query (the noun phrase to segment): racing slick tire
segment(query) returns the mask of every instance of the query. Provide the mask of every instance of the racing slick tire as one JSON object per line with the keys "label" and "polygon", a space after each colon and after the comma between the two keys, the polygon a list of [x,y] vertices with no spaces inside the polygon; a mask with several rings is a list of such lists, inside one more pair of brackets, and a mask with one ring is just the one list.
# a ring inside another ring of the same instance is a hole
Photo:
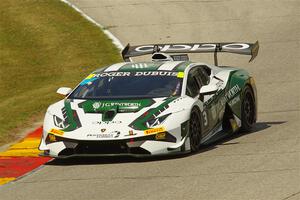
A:
{"label": "racing slick tire", "polygon": [[244,90],[243,99],[242,97],[241,114],[241,125],[242,123],[241,130],[243,132],[250,132],[256,120],[255,119],[256,106],[252,89],[248,86],[246,86]]}
{"label": "racing slick tire", "polygon": [[190,128],[189,126],[190,134],[190,144],[191,150],[192,152],[196,152],[200,149],[202,136],[201,133],[201,119],[199,110],[195,108],[193,108],[191,113],[190,120]]}

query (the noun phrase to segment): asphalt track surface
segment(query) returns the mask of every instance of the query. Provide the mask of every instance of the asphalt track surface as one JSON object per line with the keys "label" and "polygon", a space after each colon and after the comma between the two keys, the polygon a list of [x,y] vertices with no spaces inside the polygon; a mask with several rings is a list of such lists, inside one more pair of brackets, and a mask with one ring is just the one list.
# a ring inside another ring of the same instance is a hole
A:
{"label": "asphalt track surface", "polygon": [[[149,159],[117,158],[107,158],[60,161],[55,161],[50,163],[34,173],[19,180],[0,187],[0,199],[42,200],[47,199],[190,199],[234,199],[293,200],[300,199],[300,144],[299,131],[300,127],[299,100],[299,39],[300,25],[299,20],[300,0],[290,0],[214,0],[210,1],[200,0],[139,1],[135,0],[102,1],[90,0],[72,0],[72,2],[90,16],[110,30],[124,45],[128,42],[133,44],[167,42],[191,42],[244,41],[253,42],[259,39],[260,45],[260,51],[256,60],[252,63],[248,63],[248,57],[236,55],[221,55],[219,63],[226,65],[242,66],[254,75],[258,89],[259,105],[258,122],[252,133],[246,134],[238,134],[204,149],[199,153],[187,156]],[[212,62],[212,56],[194,56],[204,62]]]}

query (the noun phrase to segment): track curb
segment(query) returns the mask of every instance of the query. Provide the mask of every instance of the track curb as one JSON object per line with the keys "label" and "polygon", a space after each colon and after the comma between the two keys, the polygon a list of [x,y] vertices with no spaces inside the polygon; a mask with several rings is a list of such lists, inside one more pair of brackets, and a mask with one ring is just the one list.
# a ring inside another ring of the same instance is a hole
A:
{"label": "track curb", "polygon": [[38,147],[40,142],[40,138],[42,134],[42,126],[29,133],[25,138],[20,141],[16,143],[11,145],[6,151],[0,153],[0,186],[10,182],[18,179],[26,175],[36,169],[50,160],[52,159],[48,157],[39,157],[39,152]]}

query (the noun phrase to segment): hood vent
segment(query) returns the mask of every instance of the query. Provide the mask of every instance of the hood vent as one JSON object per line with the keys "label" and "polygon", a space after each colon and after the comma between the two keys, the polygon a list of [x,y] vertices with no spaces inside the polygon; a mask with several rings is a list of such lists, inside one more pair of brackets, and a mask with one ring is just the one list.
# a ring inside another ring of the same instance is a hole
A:
{"label": "hood vent", "polygon": [[115,110],[110,110],[103,112],[102,119],[102,121],[109,121],[113,120],[113,119],[117,113],[118,112],[114,109]]}

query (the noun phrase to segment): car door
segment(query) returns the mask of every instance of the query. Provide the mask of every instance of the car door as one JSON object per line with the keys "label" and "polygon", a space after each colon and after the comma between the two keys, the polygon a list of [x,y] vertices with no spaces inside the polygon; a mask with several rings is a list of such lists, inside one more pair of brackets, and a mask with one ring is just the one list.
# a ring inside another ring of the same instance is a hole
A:
{"label": "car door", "polygon": [[206,98],[205,98],[207,102],[204,102],[204,97],[200,95],[199,94],[200,88],[205,85],[209,84],[210,78],[208,75],[206,66],[205,66],[199,65],[201,66],[196,66],[191,69],[188,74],[187,85],[186,94],[191,97],[196,98],[197,97],[199,101],[202,101],[204,105],[203,110],[201,113],[202,117],[202,135],[204,136],[209,133],[211,129],[215,127],[218,121],[216,110],[216,106],[217,102],[216,101],[213,97],[213,94],[210,99]]}

